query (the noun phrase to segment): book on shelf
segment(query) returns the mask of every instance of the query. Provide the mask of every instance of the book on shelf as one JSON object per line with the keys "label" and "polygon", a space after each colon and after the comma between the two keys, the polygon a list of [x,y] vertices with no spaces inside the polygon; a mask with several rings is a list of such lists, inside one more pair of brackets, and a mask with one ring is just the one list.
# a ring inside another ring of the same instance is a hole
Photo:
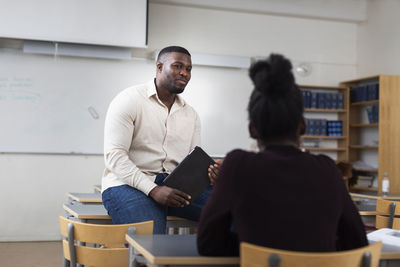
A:
{"label": "book on shelf", "polygon": [[377,171],[377,168],[371,165],[366,163],[366,162],[359,160],[357,161],[351,162],[352,166],[353,164],[353,169],[358,170]]}
{"label": "book on shelf", "polygon": [[374,176],[364,175],[358,175],[357,180],[357,186],[360,187],[372,187],[373,183],[373,182],[375,178]]}
{"label": "book on shelf", "polygon": [[304,108],[325,109],[343,109],[344,107],[344,94],[342,93],[321,92],[317,92],[312,90],[305,89],[301,89],[302,94],[303,98],[303,102]]}
{"label": "book on shelf", "polygon": [[344,94],[342,93],[338,93],[337,95],[337,99],[335,103],[335,108],[340,109],[344,109]]}
{"label": "book on shelf", "polygon": [[367,84],[351,87],[350,92],[350,100],[352,103],[359,102],[375,100],[379,99],[379,83],[369,83],[371,84]]}
{"label": "book on shelf", "polygon": [[333,121],[329,120],[328,122],[327,120],[327,135],[330,136],[342,136],[343,134],[343,125],[342,121]]}
{"label": "book on shelf", "polygon": [[341,121],[334,121],[323,119],[306,119],[306,135],[315,136],[342,136],[343,134],[343,122]]}

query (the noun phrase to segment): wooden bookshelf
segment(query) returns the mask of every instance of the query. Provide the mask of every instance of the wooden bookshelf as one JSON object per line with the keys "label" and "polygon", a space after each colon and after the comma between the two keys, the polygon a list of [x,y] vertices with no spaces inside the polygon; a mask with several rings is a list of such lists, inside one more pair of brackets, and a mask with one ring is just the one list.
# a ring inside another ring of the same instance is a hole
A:
{"label": "wooden bookshelf", "polygon": [[303,146],[305,150],[316,152],[330,156],[336,157],[336,161],[347,161],[348,155],[348,122],[349,98],[349,90],[347,86],[331,86],[309,85],[298,85],[301,90],[309,90],[318,93],[334,93],[343,94],[344,106],[340,109],[334,108],[330,109],[324,108],[305,108],[305,117],[312,119],[321,119],[342,121],[342,136],[321,136],[307,135],[300,137],[303,142],[315,140],[316,141],[320,141],[320,147]]}
{"label": "wooden bookshelf", "polygon": [[378,127],[379,125],[379,123],[352,123],[354,124],[350,124],[349,126],[354,128],[371,127]]}
{"label": "wooden bookshelf", "polygon": [[347,137],[345,136],[322,136],[308,135],[304,135],[300,137],[303,139],[314,139],[331,140],[338,140],[347,139]]}
{"label": "wooden bookshelf", "polygon": [[349,104],[352,106],[350,107],[362,106],[375,104],[379,103],[379,100],[371,100],[367,101],[356,102]]}
{"label": "wooden bookshelf", "polygon": [[331,113],[345,113],[348,111],[344,109],[323,109],[311,108],[307,108],[303,110],[306,112],[314,112]]}
{"label": "wooden bookshelf", "polygon": [[318,151],[331,152],[335,152],[346,151],[346,148],[337,147],[335,148],[319,147],[304,147],[304,146],[300,148],[310,151]]}
{"label": "wooden bookshelf", "polygon": [[350,145],[349,147],[352,149],[378,149],[378,146],[374,146],[360,145]]}
{"label": "wooden bookshelf", "polygon": [[374,192],[378,192],[378,188],[368,187],[363,187],[351,186],[350,189],[350,191],[365,191]]}
{"label": "wooden bookshelf", "polygon": [[353,169],[353,171],[358,172],[373,173],[378,173],[378,169],[374,170],[366,169]]}
{"label": "wooden bookshelf", "polygon": [[[388,75],[376,75],[342,82],[341,81],[340,86],[351,88],[362,86],[376,82],[379,86],[378,100],[374,100],[351,103],[349,106],[349,125],[348,142],[349,146],[348,153],[348,158],[350,162],[355,162],[367,158],[370,160],[377,158],[377,162],[365,162],[371,165],[378,166],[378,170],[374,171],[368,170],[357,170],[375,174],[378,178],[378,189],[359,188],[355,187],[350,190],[371,190],[376,191],[380,196],[382,192],[381,187],[383,173],[387,172],[390,180],[390,190],[389,194],[400,194],[400,148],[400,121],[398,117],[400,113],[400,107],[399,103],[400,95],[400,76]],[[378,123],[369,123],[365,120],[366,108],[371,105],[378,105],[379,114],[378,115]],[[365,146],[353,145],[362,143],[362,140],[371,135],[378,137],[377,146]],[[378,154],[373,157],[373,153]]]}

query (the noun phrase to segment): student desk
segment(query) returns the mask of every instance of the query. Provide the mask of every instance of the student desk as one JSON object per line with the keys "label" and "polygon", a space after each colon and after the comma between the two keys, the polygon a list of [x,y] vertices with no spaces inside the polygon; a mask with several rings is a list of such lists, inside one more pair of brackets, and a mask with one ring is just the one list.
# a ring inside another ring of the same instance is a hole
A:
{"label": "student desk", "polygon": [[[201,256],[198,254],[196,242],[196,235],[143,235],[127,234],[126,239],[129,244],[129,261],[130,267],[136,267],[135,257],[144,258],[149,266],[173,265],[184,265],[188,266],[197,265],[227,265],[238,266],[240,263],[240,257],[215,257]],[[380,266],[400,266],[400,251],[393,251],[383,245],[380,260]]]}
{"label": "student desk", "polygon": [[[63,205],[63,207],[66,213],[66,217],[71,219],[75,219],[82,222],[91,223],[108,224],[112,224],[111,218],[109,216],[105,208],[102,204],[86,204],[80,203],[74,202],[76,203],[67,203]],[[192,232],[196,231],[197,226],[197,222],[187,220],[183,218],[172,216],[167,216],[167,234],[188,234]]]}
{"label": "student desk", "polygon": [[128,241],[130,249],[129,251],[130,257],[129,261],[130,267],[137,267],[135,257],[142,255],[145,259],[148,265],[152,266],[169,265],[184,265],[188,266],[197,265],[231,265],[238,266],[240,263],[240,257],[213,257],[201,256],[198,254],[196,240],[196,235],[144,235],[126,234],[126,240]]}
{"label": "student desk", "polygon": [[88,204],[76,203],[70,204],[72,203],[67,203],[63,205],[63,207],[67,214],[67,218],[74,218],[82,222],[97,223],[103,223],[108,224],[112,223],[110,218],[106,210],[102,204]]}
{"label": "student desk", "polygon": [[67,193],[68,198],[73,202],[74,201],[82,203],[92,203],[101,204],[102,202],[102,197],[100,193],[79,193],[69,192],[71,193]]}
{"label": "student desk", "polygon": [[[400,265],[400,250],[393,251],[393,247],[389,247],[384,244],[383,243],[380,259],[379,267],[399,267]],[[372,243],[374,242],[369,242]]]}

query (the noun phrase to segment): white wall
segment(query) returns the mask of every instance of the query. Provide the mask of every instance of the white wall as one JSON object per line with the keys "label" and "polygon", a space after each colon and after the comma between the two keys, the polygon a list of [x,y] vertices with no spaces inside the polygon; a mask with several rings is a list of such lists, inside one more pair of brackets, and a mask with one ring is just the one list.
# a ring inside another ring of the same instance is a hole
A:
{"label": "white wall", "polygon": [[364,77],[379,74],[387,74],[400,75],[400,28],[397,26],[400,25],[400,18],[398,15],[400,11],[400,1],[396,0],[369,0],[368,3],[367,22],[361,24],[358,28],[358,39],[357,44],[358,58],[357,77]]}
{"label": "white wall", "polygon": [[[296,63],[307,62],[312,65],[313,70],[310,76],[297,79],[298,83],[307,84],[336,85],[340,81],[352,78],[356,72],[356,37],[357,27],[355,23],[293,17],[207,9],[154,3],[150,4],[149,25],[149,48],[144,52],[150,52],[168,45],[176,44],[184,46],[193,52],[214,54],[258,57],[265,56],[272,52],[283,53]],[[5,154],[0,154],[0,164],[1,176],[0,199],[3,204],[0,220],[0,241],[13,240],[54,240],[59,239],[57,216],[63,214],[62,204],[66,199],[65,195],[67,191],[84,192],[91,192],[93,184],[99,184],[103,166],[102,158],[98,156],[53,155]],[[211,117],[214,107],[223,105],[226,110],[222,117],[215,118],[215,124],[202,131],[202,138],[206,139],[212,136],[221,135],[221,143],[225,134],[246,136],[246,106],[251,89],[246,70],[221,69],[202,67],[194,67],[193,76],[186,97],[204,97],[204,105],[199,103],[194,107]],[[205,85],[217,94],[230,89],[231,94],[226,94],[226,103],[214,103],[212,95],[208,96],[200,94]],[[234,124],[243,126],[243,131],[239,133],[226,131]],[[243,113],[237,117],[229,116],[232,108],[240,109]],[[235,95],[242,96],[233,104],[227,105]],[[248,144],[232,144],[230,148],[251,146]]]}
{"label": "white wall", "polygon": [[62,205],[66,200],[66,192],[93,192],[93,184],[99,184],[103,166],[103,158],[99,156],[39,155],[9,154],[0,154],[0,175],[2,183],[0,190],[0,200],[2,204],[0,220],[0,241],[41,240],[55,240],[59,239],[59,230],[58,215],[64,215]]}

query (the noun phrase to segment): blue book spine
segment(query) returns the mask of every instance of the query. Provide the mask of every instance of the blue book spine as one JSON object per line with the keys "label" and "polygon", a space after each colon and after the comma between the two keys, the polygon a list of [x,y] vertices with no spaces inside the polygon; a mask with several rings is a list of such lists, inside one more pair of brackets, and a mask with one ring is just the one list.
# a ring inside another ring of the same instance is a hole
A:
{"label": "blue book spine", "polygon": [[327,134],[327,121],[326,119],[322,119],[321,122],[321,134],[322,136],[326,136]]}
{"label": "blue book spine", "polygon": [[317,94],[316,92],[312,92],[311,95],[311,108],[317,108]]}
{"label": "blue book spine", "polygon": [[372,100],[376,99],[375,96],[375,84],[368,84],[367,87],[367,100]]}
{"label": "blue book spine", "polygon": [[328,136],[332,136],[332,121],[327,121],[327,134]]}
{"label": "blue book spine", "polygon": [[372,107],[372,111],[373,123],[378,123],[379,121],[379,106],[377,105],[373,105]]}
{"label": "blue book spine", "polygon": [[302,89],[301,88],[301,92],[303,97],[303,104],[304,108],[308,107],[306,106],[307,100],[307,95],[306,90]]}
{"label": "blue book spine", "polygon": [[375,99],[379,99],[379,83],[376,83],[375,86]]}
{"label": "blue book spine", "polygon": [[362,86],[361,87],[361,100],[359,101],[367,101],[368,99],[368,86],[366,85]]}
{"label": "blue book spine", "polygon": [[307,92],[307,108],[311,108],[312,106],[312,93],[309,89]]}
{"label": "blue book spine", "polygon": [[310,130],[309,119],[305,119],[306,125],[305,135],[310,135]]}
{"label": "blue book spine", "polygon": [[359,86],[357,87],[355,87],[355,102],[359,102],[363,101],[361,99],[361,92],[362,94],[361,89],[361,87]]}
{"label": "blue book spine", "polygon": [[326,109],[326,100],[325,102],[326,94],[324,93],[318,93],[318,105],[317,105],[319,109]]}
{"label": "blue book spine", "polygon": [[337,136],[342,136],[343,134],[343,125],[342,121],[337,121]]}
{"label": "blue book spine", "polygon": [[357,101],[356,98],[356,88],[354,87],[350,89],[350,102],[353,103]]}
{"label": "blue book spine", "polygon": [[314,124],[315,130],[314,135],[318,136],[320,135],[321,121],[322,120],[316,119],[315,118]]}
{"label": "blue book spine", "polygon": [[314,119],[310,119],[309,122],[309,134],[311,135],[315,135],[315,123],[314,125],[315,120]]}
{"label": "blue book spine", "polygon": [[325,98],[326,104],[326,108],[328,109],[332,109],[333,107],[333,93],[326,93]]}
{"label": "blue book spine", "polygon": [[338,109],[338,93],[333,93],[332,96],[332,109]]}
{"label": "blue book spine", "polygon": [[374,112],[373,110],[373,106],[367,106],[366,109],[368,120],[369,123],[374,123],[374,119],[373,112]]}
{"label": "blue book spine", "polygon": [[337,108],[340,109],[344,109],[344,94],[342,93],[338,93],[337,96]]}

